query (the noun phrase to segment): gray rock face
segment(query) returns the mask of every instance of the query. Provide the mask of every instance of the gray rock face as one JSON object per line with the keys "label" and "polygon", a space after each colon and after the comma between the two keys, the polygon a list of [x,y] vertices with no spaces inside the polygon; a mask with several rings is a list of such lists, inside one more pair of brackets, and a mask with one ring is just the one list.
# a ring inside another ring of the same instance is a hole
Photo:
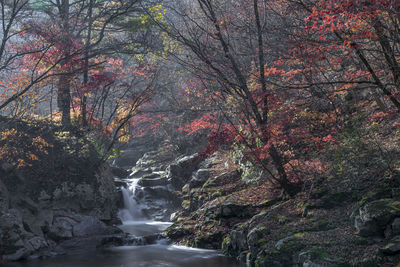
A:
{"label": "gray rock face", "polygon": [[243,229],[242,231],[238,230],[232,230],[230,234],[232,244],[232,248],[236,251],[241,252],[248,249],[248,246],[246,233]]}
{"label": "gray rock face", "polygon": [[112,166],[111,168],[111,172],[115,177],[122,178],[126,178],[129,174],[129,172],[124,169],[118,167]]}
{"label": "gray rock face", "polygon": [[249,215],[248,205],[241,205],[237,204],[232,201],[226,201],[221,204],[221,216],[224,217],[240,217],[245,218],[243,217],[248,217]]}
{"label": "gray rock face", "polygon": [[394,235],[400,235],[400,218],[396,218],[391,225],[392,233]]}
{"label": "gray rock face", "polygon": [[7,173],[11,173],[15,168],[12,164],[8,163],[3,163],[0,165],[0,169],[3,171],[7,174]]}
{"label": "gray rock face", "polygon": [[285,244],[289,242],[290,241],[295,240],[295,237],[291,236],[289,236],[280,240],[275,244],[275,248],[278,250],[280,250],[284,245]]}
{"label": "gray rock face", "polygon": [[[99,236],[120,234],[120,230],[105,225],[100,219],[109,220],[115,217],[117,212],[116,198],[118,198],[110,169],[107,165],[102,165],[90,184],[86,182],[79,183],[70,181],[59,184],[52,192],[47,188],[26,188],[22,189],[11,187],[13,194],[8,193],[7,186],[0,181],[0,254],[3,260],[7,261],[24,259],[31,256],[50,255],[53,248],[59,243],[76,237]],[[26,190],[36,190],[40,193],[35,201],[25,193]],[[9,180],[15,176],[15,170],[10,175],[6,176]]]}
{"label": "gray rock face", "polygon": [[94,216],[101,220],[110,220],[115,217],[118,211],[117,204],[119,196],[116,189],[110,167],[106,163],[99,167],[97,174],[93,178],[93,184],[83,183],[78,184],[71,182],[63,182],[52,192],[48,194],[52,197],[50,205],[53,210],[70,210],[75,213],[79,213],[85,215]]}
{"label": "gray rock face", "polygon": [[3,212],[8,210],[9,208],[9,201],[10,203],[9,197],[9,193],[6,187],[0,178],[0,212]]}
{"label": "gray rock face", "polygon": [[177,190],[181,190],[184,185],[188,182],[191,176],[193,171],[197,168],[201,160],[198,154],[194,154],[190,156],[187,156],[179,160],[178,160],[176,164],[172,164],[168,167],[167,172],[168,170],[168,179],[174,187]]}
{"label": "gray rock face", "polygon": [[51,239],[55,241],[59,241],[67,239],[72,238],[73,234],[72,235],[73,226],[78,223],[77,221],[72,219],[68,217],[58,217],[54,219],[54,221],[47,234]]}
{"label": "gray rock face", "polygon": [[144,176],[145,175],[153,173],[151,172],[153,171],[149,168],[145,169],[139,168],[134,168],[133,167],[132,172],[129,176],[129,178],[140,178]]}
{"label": "gray rock face", "polygon": [[384,231],[389,223],[395,218],[400,216],[400,202],[392,199],[381,199],[368,203],[359,209],[359,214],[355,218],[355,227],[358,234],[365,237],[372,236],[383,236]]}
{"label": "gray rock face", "polygon": [[2,214],[0,217],[0,243],[1,253],[4,260],[8,260],[13,261],[23,259],[27,257],[35,251],[39,251],[48,247],[48,243],[42,237],[34,236],[33,234],[26,231],[23,226],[23,222],[20,214],[16,209],[12,209],[7,212]]}
{"label": "gray rock face", "polygon": [[383,253],[392,255],[398,253],[400,250],[400,236],[396,236],[390,240],[381,250]]}
{"label": "gray rock face", "polygon": [[130,149],[126,150],[114,160],[113,164],[120,167],[121,168],[126,168],[126,169],[133,166],[143,155],[144,153],[145,152],[140,150],[134,149]]}
{"label": "gray rock face", "polygon": [[303,264],[303,267],[322,267],[322,265],[318,264],[315,263],[310,260],[306,260]]}
{"label": "gray rock face", "polygon": [[72,230],[73,236],[84,236],[97,235],[101,235],[107,233],[108,228],[104,223],[93,217],[87,217],[82,220],[82,221],[75,225],[74,225]]}
{"label": "gray rock face", "polygon": [[190,189],[191,188],[201,187],[207,180],[212,175],[213,171],[208,169],[199,169],[193,174],[192,178],[189,182]]}
{"label": "gray rock face", "polygon": [[143,178],[138,181],[138,185],[142,186],[143,187],[148,187],[161,186],[165,186],[170,183],[168,181],[166,178],[162,178],[158,177],[160,178]]}

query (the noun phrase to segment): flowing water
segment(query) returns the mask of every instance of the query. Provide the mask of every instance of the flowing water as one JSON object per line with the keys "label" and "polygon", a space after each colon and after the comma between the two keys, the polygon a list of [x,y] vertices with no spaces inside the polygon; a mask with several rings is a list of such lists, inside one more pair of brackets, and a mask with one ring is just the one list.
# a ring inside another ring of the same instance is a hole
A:
{"label": "flowing water", "polygon": [[[78,254],[57,256],[43,260],[32,260],[21,262],[10,263],[3,266],[12,267],[159,267],[184,267],[188,266],[193,267],[240,267],[245,265],[237,262],[230,258],[221,255],[218,251],[192,248],[181,246],[166,244],[165,240],[160,240],[156,244],[139,246],[125,246],[102,249]],[[141,212],[141,204],[134,199],[134,191],[136,190],[138,179],[132,179],[129,189],[122,188],[124,207],[119,213],[119,217],[123,223],[120,227],[122,230],[137,237],[154,235],[160,233],[168,227],[172,223],[154,221],[146,219]]]}

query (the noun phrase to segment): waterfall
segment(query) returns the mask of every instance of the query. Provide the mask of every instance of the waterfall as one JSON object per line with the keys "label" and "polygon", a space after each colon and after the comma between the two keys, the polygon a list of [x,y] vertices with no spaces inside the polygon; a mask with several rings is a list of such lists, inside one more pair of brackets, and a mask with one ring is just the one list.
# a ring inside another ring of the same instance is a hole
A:
{"label": "waterfall", "polygon": [[121,188],[123,198],[124,208],[119,211],[118,216],[124,224],[127,222],[137,221],[139,219],[143,219],[143,215],[141,211],[139,203],[135,200],[134,195],[136,188],[139,179],[133,179],[131,185],[130,183],[129,189],[125,188]]}

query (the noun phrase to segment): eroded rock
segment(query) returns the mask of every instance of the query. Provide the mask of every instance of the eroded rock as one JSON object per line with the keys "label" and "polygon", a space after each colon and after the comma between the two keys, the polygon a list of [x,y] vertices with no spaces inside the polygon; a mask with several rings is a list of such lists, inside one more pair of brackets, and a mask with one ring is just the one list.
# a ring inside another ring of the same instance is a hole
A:
{"label": "eroded rock", "polygon": [[368,203],[359,209],[359,213],[355,219],[355,226],[358,234],[365,237],[370,236],[383,236],[384,231],[389,223],[395,218],[400,216],[400,202],[392,199],[381,199]]}

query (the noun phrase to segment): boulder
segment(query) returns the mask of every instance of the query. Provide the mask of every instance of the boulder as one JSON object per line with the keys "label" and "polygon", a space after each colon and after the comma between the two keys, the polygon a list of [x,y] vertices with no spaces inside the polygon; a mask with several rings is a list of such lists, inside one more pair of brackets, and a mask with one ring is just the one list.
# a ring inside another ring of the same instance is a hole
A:
{"label": "boulder", "polygon": [[250,252],[253,255],[257,255],[260,251],[262,248],[262,244],[265,243],[266,237],[270,232],[265,226],[261,225],[258,226],[250,230],[247,236],[247,241]]}
{"label": "boulder", "polygon": [[35,236],[31,233],[27,232],[24,228],[22,218],[20,213],[15,209],[11,209],[0,216],[0,255],[2,255],[3,260],[12,261],[20,260],[26,258],[33,253],[39,251],[48,247],[48,243],[41,237]]}
{"label": "boulder", "polygon": [[120,178],[126,178],[129,174],[130,173],[126,170],[125,169],[114,166],[113,166],[111,167],[110,168],[111,172],[115,177]]}
{"label": "boulder", "polygon": [[129,176],[129,178],[140,178],[145,175],[153,173],[151,172],[153,171],[149,168],[145,169],[138,168],[140,169],[134,168],[133,167],[132,172]]}
{"label": "boulder", "polygon": [[303,264],[302,266],[305,267],[322,267],[322,265],[318,264],[315,263],[310,260],[306,260]]}
{"label": "boulder", "polygon": [[198,166],[201,161],[201,159],[197,153],[190,156],[187,156],[179,160],[174,164],[169,165],[167,169],[168,174],[167,177],[176,190],[181,190],[184,185],[188,182],[191,176],[193,171],[197,169]]}
{"label": "boulder", "polygon": [[52,210],[46,209],[40,209],[38,213],[33,215],[33,214],[25,212],[23,212],[23,222],[28,226],[30,231],[36,235],[39,236],[43,237],[45,233],[49,231],[49,228],[53,221],[54,213]]}
{"label": "boulder", "polygon": [[275,244],[275,248],[278,250],[280,250],[285,244],[290,242],[291,241],[295,240],[297,239],[293,236],[289,236],[280,240]]}
{"label": "boulder", "polygon": [[74,225],[78,223],[77,221],[69,217],[56,217],[54,220],[53,224],[51,225],[47,234],[48,237],[53,240],[57,242],[62,240],[69,239],[73,237],[73,233],[72,233]]}
{"label": "boulder", "polygon": [[247,250],[248,250],[249,247],[248,247],[246,231],[244,230],[232,230],[230,233],[230,237],[231,241],[232,249],[235,253],[235,255],[240,255],[241,252]]}
{"label": "boulder", "polygon": [[101,235],[107,233],[108,229],[108,228],[105,224],[94,217],[85,217],[82,221],[77,224],[74,225],[72,229],[73,236],[78,237],[84,236]]}
{"label": "boulder", "polygon": [[54,210],[69,210],[73,213],[78,213],[83,215],[94,216],[101,220],[111,220],[116,217],[118,210],[117,204],[120,197],[117,191],[109,164],[104,164],[99,167],[97,172],[90,183],[84,182],[79,183],[70,181],[66,181],[58,185],[50,194],[52,196],[51,207]]}
{"label": "boulder", "polygon": [[383,253],[391,255],[396,254],[399,252],[400,252],[400,236],[396,236],[390,240],[381,250]]}
{"label": "boulder", "polygon": [[143,156],[144,152],[145,151],[142,151],[134,149],[127,149],[117,157],[115,159],[112,164],[121,168],[127,169],[132,167],[135,166],[136,162]]}
{"label": "boulder", "polygon": [[7,174],[13,172],[13,171],[15,168],[12,164],[8,163],[3,163],[0,165],[0,169]]}
{"label": "boulder", "polygon": [[245,218],[249,216],[250,215],[249,210],[249,205],[244,205],[236,204],[234,201],[228,200],[222,203],[220,207],[220,213],[221,217],[226,217],[224,218],[233,217],[238,217]]}
{"label": "boulder", "polygon": [[205,217],[209,219],[227,218],[234,217],[246,218],[250,216],[250,214],[249,205],[242,205],[238,204],[231,200],[227,200],[219,204],[213,205],[206,208],[205,213]]}
{"label": "boulder", "polygon": [[201,187],[208,179],[211,175],[212,175],[213,171],[208,169],[198,169],[193,175],[189,183],[190,188],[192,188]]}
{"label": "boulder", "polygon": [[381,199],[368,203],[359,209],[359,214],[355,218],[355,227],[359,235],[364,237],[371,236],[383,236],[384,231],[389,223],[397,217],[400,217],[400,202],[392,199]]}
{"label": "boulder", "polygon": [[392,233],[394,235],[400,235],[400,218],[395,218],[395,219],[391,225]]}
{"label": "boulder", "polygon": [[145,187],[164,186],[168,184],[168,180],[165,178],[147,178],[142,177],[138,182],[138,185],[144,187]]}
{"label": "boulder", "polygon": [[4,212],[8,210],[9,209],[10,201],[9,197],[9,193],[5,185],[0,178],[0,212]]}

